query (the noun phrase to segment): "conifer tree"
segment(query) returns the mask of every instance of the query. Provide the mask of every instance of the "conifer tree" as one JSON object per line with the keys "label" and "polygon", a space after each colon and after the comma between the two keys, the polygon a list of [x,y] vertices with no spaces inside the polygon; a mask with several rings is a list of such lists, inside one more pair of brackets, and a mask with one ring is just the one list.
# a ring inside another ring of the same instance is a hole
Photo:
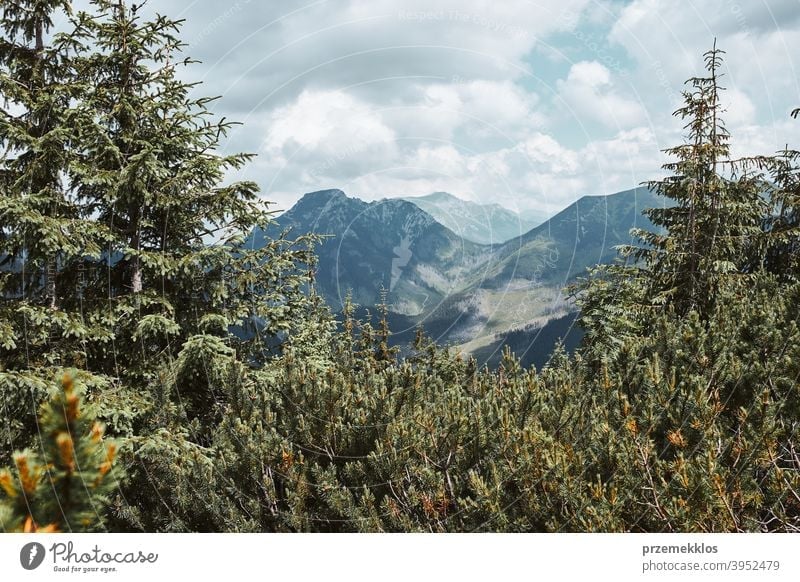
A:
{"label": "conifer tree", "polygon": [[[252,157],[244,154],[221,156],[215,151],[232,123],[214,119],[207,107],[211,99],[190,97],[194,85],[178,80],[176,69],[190,64],[176,35],[181,23],[160,15],[146,22],[123,0],[95,0],[89,12],[71,13],[68,1],[22,0],[5,4],[2,23],[9,40],[0,44],[0,89],[5,102],[1,121],[4,150],[0,172],[0,292],[0,372],[10,394],[11,416],[20,416],[14,407],[42,395],[40,366],[71,365],[137,385],[136,393],[170,364],[189,336],[206,333],[219,336],[249,357],[262,358],[270,343],[264,337],[281,335],[292,326],[293,312],[305,310],[303,287],[310,279],[310,236],[296,242],[277,237],[258,249],[246,249],[243,240],[256,226],[265,227],[271,217],[252,182],[221,183],[227,172],[239,168]],[[70,31],[52,37],[52,47],[42,46],[57,8],[68,14]]]}
{"label": "conifer tree", "polygon": [[[245,239],[255,228],[266,229],[272,217],[253,182],[222,183],[228,173],[239,169],[253,157],[247,154],[220,155],[217,149],[233,123],[215,118],[208,109],[213,98],[192,96],[197,85],[179,79],[178,69],[192,65],[178,36],[181,22],[158,14],[149,20],[125,0],[92,0],[92,11],[75,14],[73,36],[86,45],[75,60],[75,74],[86,82],[85,90],[75,107],[82,122],[72,184],[79,198],[108,233],[101,260],[86,272],[82,301],[97,315],[96,323],[109,331],[108,337],[87,343],[86,368],[119,379],[123,390],[115,394],[127,411],[135,404],[137,433],[125,462],[131,464],[124,486],[127,499],[143,499],[141,507],[121,506],[116,517],[129,528],[147,522],[147,500],[161,495],[162,487],[175,487],[175,467],[189,457],[202,475],[216,461],[206,449],[230,395],[228,368],[231,360],[261,367],[285,341],[288,333],[304,325],[312,306],[304,288],[311,280],[313,236],[291,241],[281,236],[265,241],[261,248],[246,248]],[[195,528],[204,529],[201,514],[194,519]]]}
{"label": "conifer tree", "polygon": [[[589,343],[574,359],[559,351],[541,371],[524,369],[509,352],[495,371],[424,339],[422,333],[406,357],[391,346],[385,306],[379,326],[356,320],[348,301],[340,327],[312,289],[310,241],[268,240],[263,248],[247,249],[243,239],[270,219],[251,182],[224,184],[225,175],[248,161],[247,155],[221,156],[215,151],[230,124],[211,117],[207,99],[193,97],[193,86],[178,79],[176,68],[191,63],[182,56],[178,22],[159,15],[148,21],[124,0],[93,0],[90,11],[70,16],[72,30],[43,46],[53,10],[69,7],[54,0],[14,0],[3,5],[4,41],[0,41],[0,89],[12,107],[3,108],[0,216],[0,403],[6,450],[16,449],[11,470],[0,471],[0,527],[14,531],[138,530],[168,531],[800,531],[800,462],[795,444],[800,407],[800,287],[797,282],[797,155],[789,149],[766,164],[770,179],[729,160],[728,137],[720,118],[720,50],[706,54],[708,76],[692,79],[678,116],[687,121],[687,143],[672,150],[671,177],[652,184],[675,204],[649,213],[659,232],[639,232],[643,245],[625,250],[638,261],[598,270],[581,302]],[[82,370],[66,377],[42,408],[37,428],[18,420],[50,391],[56,367],[69,362]],[[115,444],[104,440],[101,417],[112,434],[130,436],[117,461]],[[124,502],[110,498],[120,476]],[[762,192],[770,192],[773,212],[763,206]]]}
{"label": "conifer tree", "polygon": [[[90,87],[78,108],[88,123],[81,135],[82,154],[76,164],[75,189],[110,233],[104,256],[106,264],[93,274],[94,301],[112,305],[106,319],[113,323],[114,343],[95,343],[90,354],[90,364],[109,373],[110,351],[141,354],[141,366],[128,366],[125,373],[152,380],[156,369],[176,356],[182,343],[194,334],[220,335],[253,356],[263,349],[259,334],[275,335],[288,329],[293,311],[301,308],[305,300],[301,287],[310,279],[301,265],[313,261],[306,242],[274,239],[258,249],[244,249],[244,237],[257,227],[265,228],[270,218],[253,182],[221,183],[227,173],[240,168],[253,157],[247,154],[220,155],[215,151],[233,123],[214,118],[207,107],[213,98],[191,96],[195,84],[179,80],[177,70],[193,62],[180,53],[183,45],[177,36],[181,23],[160,14],[148,22],[123,0],[92,0],[94,12],[78,14],[76,35],[95,46],[95,51],[80,58],[75,68]],[[235,326],[243,330],[238,340],[228,331]]]}
{"label": "conifer tree", "polygon": [[4,191],[0,212],[4,223],[18,222],[22,227],[10,241],[6,232],[6,244],[11,243],[4,251],[4,261],[26,260],[29,270],[27,281],[20,280],[17,287],[24,288],[32,297],[39,293],[42,304],[54,310],[57,306],[57,273],[60,250],[56,241],[59,229],[71,213],[61,185],[61,174],[65,169],[64,146],[69,137],[65,116],[69,94],[66,84],[63,44],[45,46],[45,35],[51,30],[53,13],[70,7],[65,0],[21,1],[4,3],[2,27],[7,38],[0,45],[0,62],[2,66],[0,85],[3,102],[22,108],[17,115],[5,111],[0,126],[0,144],[5,153],[2,167]]}
{"label": "conifer tree", "polygon": [[[768,172],[769,179],[764,181],[764,188],[770,195],[771,211],[766,219],[765,229],[769,232],[764,268],[788,281],[800,281],[800,151],[786,147],[775,156],[751,158],[748,162],[752,165]],[[800,108],[793,111],[792,116],[796,118]]]}
{"label": "conifer tree", "polygon": [[44,395],[47,381],[59,366],[81,366],[85,363],[84,340],[93,335],[104,336],[103,330],[86,325],[85,313],[79,299],[80,265],[101,255],[104,227],[92,219],[92,209],[82,205],[68,185],[75,157],[78,121],[72,103],[81,96],[82,83],[74,74],[74,57],[80,46],[70,34],[52,34],[53,18],[70,13],[70,3],[65,0],[15,0],[2,3],[0,51],[0,232],[0,392],[9,426],[15,426],[5,434],[0,456],[4,462],[15,444],[10,440],[32,430],[36,402]]}
{"label": "conifer tree", "polygon": [[[47,383],[57,365],[72,365],[91,375],[90,396],[102,402],[101,413],[113,431],[152,440],[157,451],[167,450],[172,436],[163,432],[165,424],[193,426],[188,432],[178,425],[175,433],[188,447],[206,441],[225,393],[209,370],[207,356],[234,353],[249,365],[261,366],[290,331],[302,326],[312,308],[304,288],[311,280],[313,236],[294,241],[279,236],[252,250],[243,243],[254,227],[266,228],[271,216],[252,182],[222,183],[227,174],[252,159],[248,154],[220,155],[216,150],[232,123],[215,119],[207,108],[212,99],[191,97],[194,85],[178,80],[177,69],[191,64],[176,34],[181,23],[159,15],[148,22],[123,0],[95,0],[88,11],[69,15],[68,32],[53,36],[47,91],[17,85],[36,61],[36,30],[40,21],[45,32],[51,21],[45,8],[70,10],[67,2],[24,0],[12,4],[2,19],[11,40],[3,44],[4,154],[0,184],[9,195],[0,197],[0,285],[0,385],[3,415],[9,420],[0,461],[9,462],[11,451],[32,444],[36,433],[32,411],[47,392]],[[50,257],[56,257],[58,288],[54,310],[44,267]],[[147,476],[132,470],[127,482],[132,489],[147,486]],[[40,138],[35,114],[45,116],[47,131]],[[42,180],[41,191],[31,191],[33,178]]]}
{"label": "conifer tree", "polygon": [[703,56],[708,76],[689,78],[690,89],[684,91],[684,104],[674,115],[686,121],[686,140],[684,144],[665,150],[677,159],[662,166],[673,175],[662,180],[651,182],[649,186],[672,202],[666,207],[649,209],[644,212],[659,230],[654,233],[635,228],[634,233],[644,244],[639,247],[622,247],[623,255],[644,260],[650,300],[653,304],[670,305],[681,315],[693,310],[708,313],[724,282],[731,283],[736,275],[752,270],[759,262],[763,218],[766,214],[766,207],[760,196],[760,181],[750,175],[736,175],[730,161],[729,134],[722,119],[721,93],[724,89],[720,84],[723,51],[715,47]]}

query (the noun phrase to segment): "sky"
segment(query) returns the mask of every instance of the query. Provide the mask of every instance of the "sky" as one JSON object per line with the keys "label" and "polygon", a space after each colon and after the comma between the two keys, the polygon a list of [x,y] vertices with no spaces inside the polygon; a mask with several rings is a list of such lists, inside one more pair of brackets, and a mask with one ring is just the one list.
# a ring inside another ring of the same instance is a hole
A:
{"label": "sky", "polygon": [[724,101],[734,154],[771,153],[788,144],[800,147],[800,120],[791,120],[789,112],[800,105],[800,0],[292,0],[149,0],[140,13],[159,12],[185,21],[182,33],[186,54],[201,61],[181,73],[188,80],[204,82],[195,92],[223,97],[214,104],[214,112],[241,123],[222,145],[225,152],[244,151],[258,154],[254,162],[234,177],[258,181],[264,197],[286,210],[306,192],[334,187],[365,200],[447,191],[467,199],[549,216],[583,195],[614,193],[662,176],[661,165],[669,160],[661,150],[682,143],[682,122],[671,114],[680,104],[685,79],[702,73],[702,54],[715,43],[725,51]]}

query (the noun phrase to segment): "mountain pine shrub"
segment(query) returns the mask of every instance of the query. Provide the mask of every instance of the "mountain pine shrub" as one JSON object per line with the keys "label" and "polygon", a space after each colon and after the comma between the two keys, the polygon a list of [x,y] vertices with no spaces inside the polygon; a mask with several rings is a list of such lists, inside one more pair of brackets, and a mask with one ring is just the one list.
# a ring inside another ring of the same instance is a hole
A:
{"label": "mountain pine shrub", "polygon": [[40,409],[37,448],[16,452],[13,458],[14,468],[0,470],[0,486],[2,493],[0,504],[0,524],[4,531],[37,532],[81,532],[102,530],[110,501],[118,486],[119,470],[116,460],[118,443],[104,438],[104,428],[84,399],[71,373],[66,372],[61,382],[61,389],[55,392]]}

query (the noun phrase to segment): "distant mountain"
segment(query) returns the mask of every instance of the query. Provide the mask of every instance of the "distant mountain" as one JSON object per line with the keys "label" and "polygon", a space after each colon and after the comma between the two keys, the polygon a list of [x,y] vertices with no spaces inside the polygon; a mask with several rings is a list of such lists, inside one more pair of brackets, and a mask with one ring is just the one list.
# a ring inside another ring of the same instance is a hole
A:
{"label": "distant mountain", "polygon": [[[565,338],[568,347],[574,346],[581,333],[574,325],[574,307],[563,295],[562,288],[595,264],[612,262],[616,255],[615,246],[632,241],[629,232],[632,227],[652,227],[641,210],[662,205],[664,200],[643,187],[610,195],[583,197],[542,224],[501,244],[486,245],[475,243],[437,221],[418,204],[400,198],[368,203],[348,196],[338,189],[308,193],[293,207],[277,219],[276,232],[290,227],[294,236],[312,232],[330,235],[317,249],[319,262],[315,284],[334,310],[339,310],[348,291],[356,303],[366,307],[377,305],[385,288],[397,342],[411,341],[415,325],[422,324],[428,334],[441,343],[453,344],[493,365],[506,344],[528,362],[542,364],[558,339]],[[443,206],[459,199],[439,192],[431,197],[440,200]],[[263,233],[255,231],[251,243],[262,245]]]}
{"label": "distant mountain", "polygon": [[[319,261],[315,285],[334,310],[340,308],[347,294],[351,293],[354,301],[361,305],[371,306],[380,302],[382,290],[387,291],[387,302],[395,312],[408,315],[421,315],[450,294],[460,291],[463,283],[476,266],[488,258],[490,248],[459,237],[415,205],[399,198],[368,203],[345,195],[341,190],[325,190],[307,194],[292,208],[277,218],[277,229],[291,228],[294,236],[313,232],[330,236],[317,249]],[[251,242],[257,246],[261,244],[263,233],[255,232]]]}
{"label": "distant mountain", "polygon": [[546,212],[539,210],[526,209],[528,210],[522,210],[518,213],[522,220],[527,223],[531,224],[531,228],[532,228],[541,224],[547,220],[549,216]]}
{"label": "distant mountain", "polygon": [[522,216],[497,204],[480,204],[464,200],[445,192],[436,192],[425,196],[403,198],[417,206],[459,236],[471,241],[482,244],[499,244],[521,235],[540,223],[530,215]]}
{"label": "distant mountain", "polygon": [[583,274],[588,267],[612,261],[617,255],[614,247],[631,241],[630,230],[635,227],[652,228],[652,223],[641,213],[644,209],[663,205],[663,199],[646,188],[642,187],[605,196],[584,196],[542,224],[520,236],[507,242],[495,252],[491,262],[492,267],[483,273],[482,286],[494,288],[503,287],[516,280],[540,283],[564,284],[577,275]]}
{"label": "distant mountain", "polygon": [[593,265],[612,262],[617,256],[614,246],[631,242],[630,229],[635,227],[652,228],[651,223],[641,213],[643,209],[663,205],[663,199],[643,187],[606,196],[585,196],[534,229],[493,249],[491,256],[472,273],[463,290],[447,297],[432,311],[425,315],[424,324],[440,341],[456,343],[466,351],[478,354],[489,354],[488,347],[505,334],[513,333],[514,343],[521,345],[524,332],[544,328],[550,320],[561,318],[575,310],[563,294],[563,288]]}

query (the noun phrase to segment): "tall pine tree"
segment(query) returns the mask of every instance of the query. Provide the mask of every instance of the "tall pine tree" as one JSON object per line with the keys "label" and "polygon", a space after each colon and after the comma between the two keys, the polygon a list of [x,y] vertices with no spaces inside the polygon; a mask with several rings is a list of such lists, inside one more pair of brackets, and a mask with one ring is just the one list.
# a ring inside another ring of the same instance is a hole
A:
{"label": "tall pine tree", "polygon": [[91,209],[82,205],[69,185],[77,148],[79,122],[73,103],[81,97],[82,81],[75,75],[74,58],[81,45],[70,34],[53,34],[53,21],[70,13],[70,3],[64,0],[16,0],[2,3],[0,50],[0,253],[0,394],[10,430],[4,432],[1,458],[9,455],[15,440],[31,430],[37,406],[56,367],[85,365],[84,339],[98,331],[87,328],[81,304],[75,299],[79,295],[80,265],[88,259],[99,259],[106,230],[93,219]]}
{"label": "tall pine tree", "polygon": [[[151,380],[158,365],[171,360],[185,340],[196,333],[220,335],[251,356],[264,347],[257,342],[260,333],[277,334],[288,328],[293,310],[300,309],[305,300],[300,288],[308,281],[308,273],[297,266],[314,260],[305,241],[272,240],[261,249],[244,249],[244,237],[256,227],[266,227],[270,216],[251,181],[220,185],[226,175],[240,168],[253,158],[248,154],[218,155],[217,148],[233,124],[215,118],[207,108],[213,98],[192,96],[194,85],[178,79],[178,69],[193,62],[181,54],[180,23],[160,14],[147,21],[123,0],[93,0],[94,14],[82,13],[77,16],[77,34],[94,45],[95,51],[79,60],[76,70],[91,86],[79,106],[84,119],[91,121],[81,133],[82,150],[75,177],[75,190],[111,234],[104,254],[105,264],[92,275],[93,300],[106,303],[114,331],[114,342],[95,344],[90,364],[111,374],[117,371],[106,364],[123,354],[137,353],[142,366],[128,366],[125,372]],[[228,331],[236,326],[242,331],[238,339]]]}
{"label": "tall pine tree", "polygon": [[724,89],[720,84],[723,51],[715,47],[704,55],[706,76],[688,79],[689,89],[684,92],[684,105],[674,113],[685,122],[686,142],[665,152],[677,159],[663,166],[671,175],[662,180],[652,182],[648,185],[671,202],[667,207],[647,209],[645,213],[659,230],[653,232],[637,229],[633,232],[644,245],[622,248],[624,254],[639,260],[644,259],[649,298],[652,303],[672,306],[678,314],[685,314],[692,310],[708,314],[723,285],[736,281],[737,276],[753,270],[759,261],[763,219],[767,208],[760,194],[760,180],[747,175],[736,175],[730,160],[729,134],[722,119],[721,93]]}
{"label": "tall pine tree", "polygon": [[[6,4],[2,22],[9,40],[1,45],[0,89],[3,93],[0,217],[0,368],[1,414],[9,421],[0,462],[9,463],[11,451],[29,446],[35,434],[35,412],[59,368],[73,367],[89,373],[87,398],[96,403],[112,434],[150,436],[168,422],[211,422],[220,388],[208,370],[216,365],[207,359],[234,352],[250,365],[261,365],[288,332],[314,310],[304,290],[311,279],[313,236],[294,241],[279,237],[251,250],[243,242],[255,227],[266,228],[272,217],[253,182],[222,183],[227,175],[252,159],[248,154],[219,155],[218,148],[232,124],[215,118],[208,108],[211,98],[191,96],[194,86],[178,79],[177,69],[191,64],[177,36],[180,22],[158,15],[148,21],[124,1],[94,0],[89,11],[72,14],[68,2],[24,0]],[[68,15],[68,32],[51,37],[52,47],[41,49],[58,9]],[[132,474],[133,487],[142,486],[144,476]],[[200,429],[192,431],[190,437],[202,441]],[[154,436],[160,450],[167,444]]]}

